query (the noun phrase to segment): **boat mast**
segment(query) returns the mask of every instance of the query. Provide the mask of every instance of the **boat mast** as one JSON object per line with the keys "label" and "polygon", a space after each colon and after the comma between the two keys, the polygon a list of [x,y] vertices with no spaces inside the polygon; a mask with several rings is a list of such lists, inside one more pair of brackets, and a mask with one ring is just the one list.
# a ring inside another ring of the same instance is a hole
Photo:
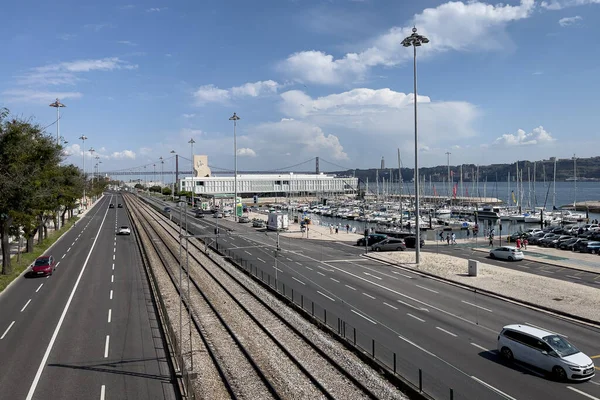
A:
{"label": "boat mast", "polygon": [[519,187],[519,175],[518,160],[516,163],[516,202],[515,206],[517,206],[518,207],[520,203],[519,202],[520,199],[519,194],[520,194]]}
{"label": "boat mast", "polygon": [[399,189],[400,193],[399,198],[400,224],[401,228],[403,225],[403,206],[402,201],[403,181],[401,171],[401,165],[400,150],[398,147],[397,152],[398,163],[399,181]]}
{"label": "boat mast", "polygon": [[573,157],[574,165],[574,190],[575,188],[574,195],[574,199],[573,206],[576,211],[576,204],[577,186],[576,162],[576,158],[575,153]]}
{"label": "boat mast", "polygon": [[535,185],[536,181],[536,163],[534,160],[533,171],[533,202],[534,208],[537,204],[537,201]]}
{"label": "boat mast", "polygon": [[531,187],[531,181],[530,168],[528,165],[528,208],[531,208]]}
{"label": "boat mast", "polygon": [[555,156],[554,161],[553,182],[553,209],[557,208],[556,207],[556,176],[557,160]]}
{"label": "boat mast", "polygon": [[465,195],[463,189],[463,166],[461,163],[460,168],[460,190],[461,196],[463,196]]}
{"label": "boat mast", "polygon": [[511,194],[510,187],[511,186],[510,183],[511,183],[510,178],[510,171],[508,171],[507,182],[507,203],[506,203],[509,207],[510,203],[510,192]]}

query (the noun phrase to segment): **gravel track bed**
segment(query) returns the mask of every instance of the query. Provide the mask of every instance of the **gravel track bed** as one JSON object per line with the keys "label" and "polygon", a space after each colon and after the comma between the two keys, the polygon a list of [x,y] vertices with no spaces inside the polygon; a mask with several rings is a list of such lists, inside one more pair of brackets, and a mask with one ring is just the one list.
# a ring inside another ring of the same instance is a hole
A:
{"label": "gravel track bed", "polygon": [[[190,259],[192,279],[199,284],[203,293],[215,308],[250,354],[252,358],[283,399],[301,399],[308,398],[315,399],[326,398],[287,356],[252,320],[243,309],[238,306],[223,289],[214,283],[213,279],[200,268],[194,265],[194,260]],[[190,293],[192,307],[200,317],[201,324],[215,345],[219,353],[231,353],[233,349],[241,356],[236,360],[231,354],[225,357],[226,363],[225,368],[230,374],[236,384],[236,393],[241,393],[241,398],[267,398],[272,397],[265,387],[235,343],[229,335],[199,292],[194,288]],[[164,233],[160,237],[174,246],[179,246],[179,242]],[[155,220],[150,223],[156,225]],[[247,297],[244,301],[251,299]],[[211,260],[206,261],[212,264]],[[258,392],[263,389],[263,393]]]}
{"label": "gravel track bed", "polygon": [[[194,358],[194,372],[198,374],[195,379],[191,379],[192,389],[197,399],[204,399],[209,400],[230,398],[221,378],[210,357],[198,332],[192,329],[191,342]],[[160,247],[161,243],[148,236],[146,232],[138,231],[141,242],[147,250],[148,258],[156,278],[156,284],[161,294],[171,325],[176,337],[171,339],[179,342],[179,295],[168,274],[163,267],[162,261],[156,253],[152,244],[152,240]],[[184,320],[182,336],[183,340],[182,347],[184,351],[184,361],[188,370],[191,366],[189,357],[190,337],[187,327],[188,315],[184,307]],[[138,216],[131,213],[133,219],[139,222]],[[130,211],[134,209],[127,207]],[[164,253],[168,252],[164,248]]]}

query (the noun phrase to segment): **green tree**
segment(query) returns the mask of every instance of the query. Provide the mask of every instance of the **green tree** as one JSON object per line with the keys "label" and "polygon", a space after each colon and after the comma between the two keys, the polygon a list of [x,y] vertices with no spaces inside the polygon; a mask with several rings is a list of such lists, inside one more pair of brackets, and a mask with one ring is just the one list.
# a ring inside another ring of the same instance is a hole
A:
{"label": "green tree", "polygon": [[11,274],[12,270],[8,239],[17,213],[23,213],[29,211],[32,199],[36,196],[36,189],[41,187],[41,180],[46,170],[55,168],[60,160],[61,148],[56,144],[51,136],[44,133],[41,127],[26,120],[15,118],[8,118],[8,110],[2,109],[0,113],[0,240],[2,244],[2,274]]}

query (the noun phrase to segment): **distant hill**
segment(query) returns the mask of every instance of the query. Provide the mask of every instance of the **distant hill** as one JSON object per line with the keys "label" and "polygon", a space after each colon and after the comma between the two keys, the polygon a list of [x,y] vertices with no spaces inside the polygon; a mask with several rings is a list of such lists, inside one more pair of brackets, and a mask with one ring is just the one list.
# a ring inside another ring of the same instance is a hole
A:
{"label": "distant hill", "polygon": [[[518,161],[518,166],[524,181],[528,181],[528,174],[534,181],[534,163],[535,165],[535,180],[539,182],[544,180],[552,182],[554,171],[554,157],[547,160],[535,161]],[[479,181],[498,182],[507,181],[509,171],[511,181],[515,180],[517,162],[509,164],[479,165]],[[368,180],[374,183],[378,174],[381,182],[383,176],[387,182],[392,174],[392,181],[398,181],[398,167],[381,170],[375,169],[358,169],[332,172],[340,176],[355,176],[364,181]],[[577,158],[577,180],[600,181],[600,156],[590,158]],[[447,165],[420,168],[420,176],[428,181],[440,182],[447,181],[448,173]],[[574,180],[574,164],[572,159],[556,159],[556,181]],[[476,180],[477,166],[473,164],[462,164],[463,182],[471,182]],[[402,181],[413,181],[414,168],[402,168]],[[450,169],[455,182],[460,180],[460,166],[451,165]]]}

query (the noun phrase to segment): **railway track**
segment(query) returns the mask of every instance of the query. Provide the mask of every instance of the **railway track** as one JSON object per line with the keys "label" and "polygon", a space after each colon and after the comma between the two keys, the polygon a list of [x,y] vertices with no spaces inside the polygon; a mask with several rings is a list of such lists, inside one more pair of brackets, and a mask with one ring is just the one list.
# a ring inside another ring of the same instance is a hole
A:
{"label": "railway track", "polygon": [[349,372],[281,316],[252,290],[248,289],[236,274],[221,263],[215,262],[204,253],[205,246],[193,237],[181,245],[179,228],[144,202],[131,195],[126,195],[126,201],[139,235],[147,238],[146,242],[159,260],[171,283],[181,297],[185,312],[184,320],[188,318],[201,342],[201,349],[194,348],[194,358],[203,357],[199,367],[200,375],[217,377],[221,387],[216,390],[222,398],[325,399],[343,399],[406,398],[400,392],[381,387],[376,390]]}

